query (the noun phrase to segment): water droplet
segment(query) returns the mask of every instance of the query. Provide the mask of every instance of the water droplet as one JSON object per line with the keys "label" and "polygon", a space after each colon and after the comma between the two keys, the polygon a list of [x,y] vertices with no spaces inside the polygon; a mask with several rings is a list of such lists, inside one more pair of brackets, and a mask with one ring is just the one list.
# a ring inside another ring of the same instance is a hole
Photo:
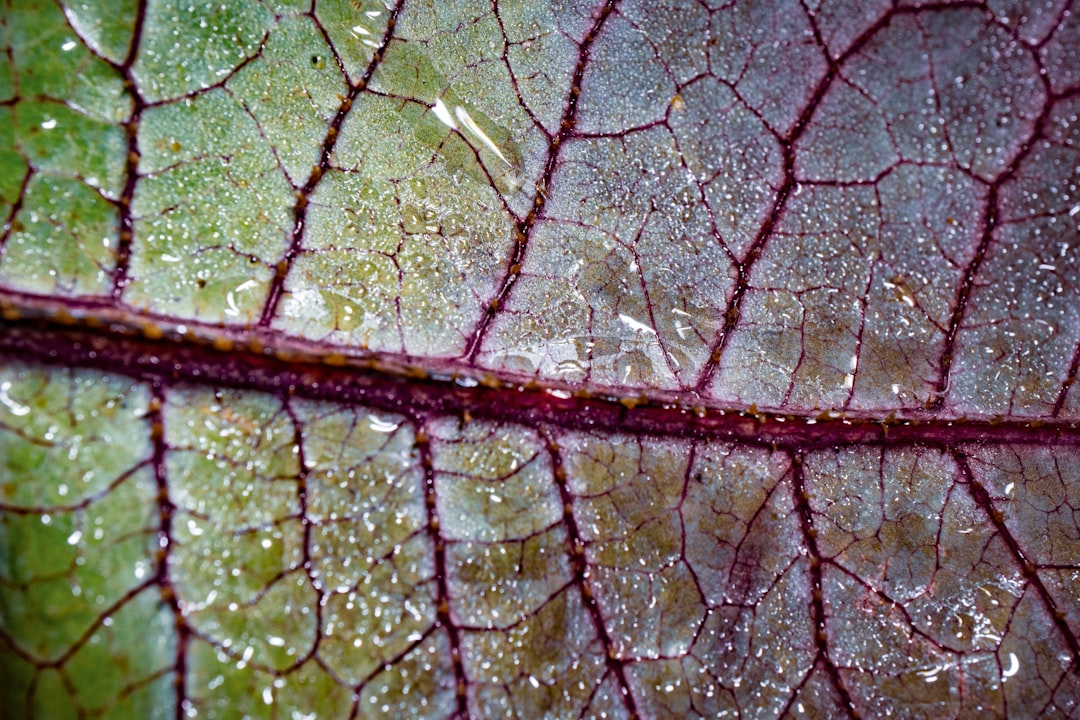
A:
{"label": "water droplet", "polygon": [[1002,670],[1002,680],[1003,682],[1008,678],[1015,676],[1019,672],[1020,668],[1019,660],[1016,654],[1010,651],[1009,656],[1009,668]]}
{"label": "water droplet", "polygon": [[23,416],[29,414],[30,408],[15,401],[6,394],[12,385],[10,381],[0,384],[0,403],[7,407],[11,413],[17,416]]}

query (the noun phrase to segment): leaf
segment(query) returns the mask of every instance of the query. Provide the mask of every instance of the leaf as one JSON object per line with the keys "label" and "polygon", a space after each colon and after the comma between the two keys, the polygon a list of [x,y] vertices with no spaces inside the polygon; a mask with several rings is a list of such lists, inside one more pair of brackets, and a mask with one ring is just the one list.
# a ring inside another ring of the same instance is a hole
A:
{"label": "leaf", "polygon": [[5,717],[1078,717],[1080,690],[1080,461],[1077,419],[1080,24],[1070,3],[858,3],[531,2],[175,3],[119,0],[56,4],[9,0],[0,12],[0,357],[0,699]]}

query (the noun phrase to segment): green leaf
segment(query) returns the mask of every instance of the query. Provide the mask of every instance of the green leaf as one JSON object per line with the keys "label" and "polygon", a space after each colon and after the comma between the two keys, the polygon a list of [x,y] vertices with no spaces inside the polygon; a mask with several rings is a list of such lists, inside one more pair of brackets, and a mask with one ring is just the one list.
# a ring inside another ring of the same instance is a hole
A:
{"label": "green leaf", "polygon": [[1080,709],[1080,418],[1074,386],[1080,366],[1080,186],[1080,17],[1063,2],[983,4],[598,2],[200,2],[7,0],[0,7],[0,716],[44,718],[1078,717]]}

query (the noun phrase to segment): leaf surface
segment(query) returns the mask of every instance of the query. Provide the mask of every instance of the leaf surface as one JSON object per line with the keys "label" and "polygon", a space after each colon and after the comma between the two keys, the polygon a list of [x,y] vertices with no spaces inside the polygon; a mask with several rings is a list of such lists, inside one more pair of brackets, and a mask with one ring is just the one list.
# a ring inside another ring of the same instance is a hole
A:
{"label": "leaf surface", "polygon": [[1080,717],[1080,411],[1074,386],[1080,361],[1080,122],[1080,16],[1070,2],[906,3],[508,2],[194,3],[130,0],[45,3],[9,0],[0,17],[0,564],[0,697],[5,717],[621,717]]}

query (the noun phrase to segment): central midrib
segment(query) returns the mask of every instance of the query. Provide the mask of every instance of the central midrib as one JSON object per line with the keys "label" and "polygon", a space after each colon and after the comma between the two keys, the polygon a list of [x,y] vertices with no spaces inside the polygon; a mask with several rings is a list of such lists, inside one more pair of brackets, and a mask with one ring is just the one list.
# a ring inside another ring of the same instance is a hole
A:
{"label": "central midrib", "polygon": [[361,405],[382,411],[420,416],[433,413],[589,432],[737,442],[750,445],[802,450],[853,445],[899,446],[922,445],[945,447],[974,442],[988,444],[1080,445],[1080,423],[1074,420],[991,416],[952,416],[924,411],[887,408],[877,411],[759,409],[701,398],[694,393],[556,383],[486,371],[455,360],[386,354],[316,343],[268,332],[173,320],[163,321],[79,302],[0,292],[0,354],[15,362],[30,360],[64,367],[95,369],[140,379],[203,384]]}

